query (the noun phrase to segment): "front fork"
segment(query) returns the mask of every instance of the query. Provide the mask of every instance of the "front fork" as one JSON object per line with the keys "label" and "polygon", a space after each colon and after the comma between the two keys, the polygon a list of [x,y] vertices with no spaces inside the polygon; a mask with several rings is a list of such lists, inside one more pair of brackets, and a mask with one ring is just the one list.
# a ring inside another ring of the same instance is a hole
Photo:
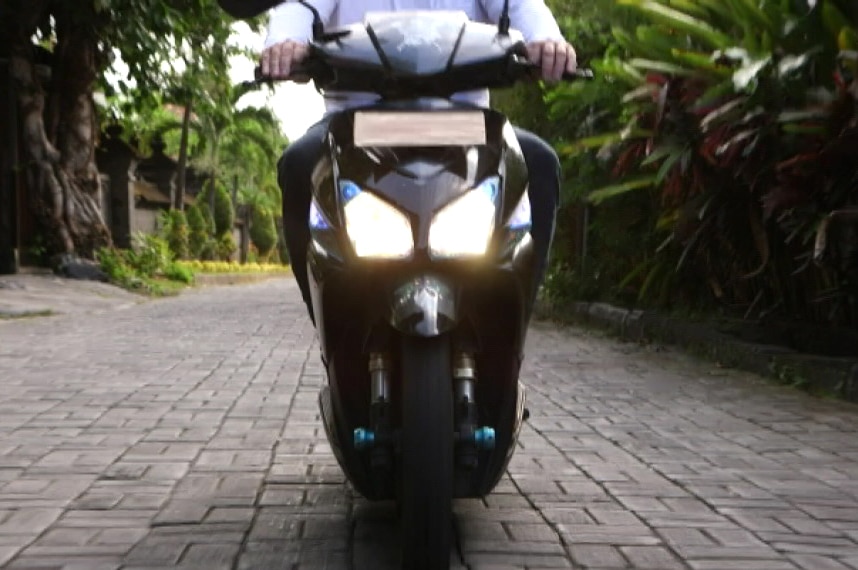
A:
{"label": "front fork", "polygon": [[[467,470],[477,468],[479,450],[492,450],[495,445],[495,429],[486,426],[478,427],[478,414],[475,394],[477,381],[475,360],[472,353],[462,351],[455,354],[452,372],[454,398],[454,437],[457,443],[456,450],[456,464]],[[398,438],[391,419],[392,412],[391,389],[391,359],[385,353],[370,353],[369,366],[371,388],[370,411],[371,427],[354,429],[354,445],[357,450],[366,450],[370,452],[371,469],[378,474],[389,473],[393,465],[393,450],[397,444]]]}
{"label": "front fork", "polygon": [[[401,334],[430,338],[453,331],[459,323],[458,296],[454,287],[438,275],[427,274],[414,277],[393,290],[390,315],[390,325]],[[440,378],[436,381],[448,381],[452,377],[454,396],[454,437],[457,443],[457,464],[471,470],[477,465],[478,451],[493,449],[495,444],[495,430],[490,427],[478,427],[478,414],[476,400],[476,367],[474,353],[464,350],[455,350],[451,375],[446,379]],[[357,428],[354,432],[354,447],[359,450],[371,450],[371,464],[373,469],[386,470],[392,466],[392,451],[398,443],[395,429],[391,421],[391,357],[383,352],[371,352],[369,359],[369,368],[371,385],[370,416],[370,428]]]}

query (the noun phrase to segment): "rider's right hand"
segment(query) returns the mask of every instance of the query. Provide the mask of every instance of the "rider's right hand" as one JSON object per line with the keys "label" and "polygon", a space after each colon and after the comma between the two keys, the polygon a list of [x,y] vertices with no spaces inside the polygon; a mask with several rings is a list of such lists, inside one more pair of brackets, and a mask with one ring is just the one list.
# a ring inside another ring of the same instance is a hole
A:
{"label": "rider's right hand", "polygon": [[289,40],[270,46],[264,50],[261,55],[261,70],[263,75],[269,78],[282,80],[289,79],[295,64],[302,62],[307,56],[309,52],[309,46],[305,43],[297,42],[290,40]]}

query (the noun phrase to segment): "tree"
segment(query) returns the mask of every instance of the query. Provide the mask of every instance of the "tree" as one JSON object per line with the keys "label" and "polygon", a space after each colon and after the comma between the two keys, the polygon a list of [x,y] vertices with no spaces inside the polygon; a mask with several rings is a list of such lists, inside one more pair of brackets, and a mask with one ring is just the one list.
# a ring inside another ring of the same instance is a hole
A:
{"label": "tree", "polygon": [[[167,142],[167,151],[169,155],[181,154],[182,147],[187,149],[189,160],[197,170],[208,174],[207,188],[198,199],[198,203],[214,206],[216,219],[225,209],[225,191],[222,197],[220,191],[213,196],[208,189],[214,184],[219,188],[228,185],[233,192],[232,205],[248,205],[251,215],[262,216],[262,225],[257,233],[251,232],[251,240],[266,256],[277,242],[276,221],[282,206],[280,192],[276,179],[276,162],[287,142],[282,134],[278,120],[269,109],[253,107],[236,108],[241,97],[254,87],[244,83],[230,87],[229,96],[222,107],[211,106],[197,110],[187,122],[187,111],[180,122],[177,113],[154,108],[134,129],[148,137],[159,135]],[[223,223],[218,222],[218,228],[213,235],[219,238],[226,231]],[[267,244],[273,234],[274,243]]]}
{"label": "tree", "polygon": [[[102,79],[110,63],[122,60],[128,67],[128,79],[119,81],[118,89],[126,92],[136,85],[138,97],[125,103],[130,106],[145,103],[139,95],[180,87],[183,69],[201,69],[211,81],[225,80],[227,72],[229,21],[214,3],[203,0],[4,0],[0,5],[0,54],[8,56],[22,117],[27,186],[32,207],[44,227],[48,246],[53,252],[77,253],[91,258],[97,248],[111,242],[97,204],[100,182],[93,155],[100,127],[93,94],[98,85],[109,95],[115,90]],[[41,39],[38,49],[32,43],[33,36]],[[38,64],[46,62],[48,73]],[[186,90],[199,87],[185,84]]]}

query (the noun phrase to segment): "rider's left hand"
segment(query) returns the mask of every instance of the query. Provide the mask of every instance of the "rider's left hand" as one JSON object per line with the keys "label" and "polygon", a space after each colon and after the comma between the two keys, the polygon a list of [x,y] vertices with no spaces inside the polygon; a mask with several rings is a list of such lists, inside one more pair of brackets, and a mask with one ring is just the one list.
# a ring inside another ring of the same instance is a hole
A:
{"label": "rider's left hand", "polygon": [[577,68],[577,58],[576,53],[572,45],[564,41],[547,40],[528,44],[528,52],[530,61],[541,66],[543,80],[551,82],[561,81],[564,73],[573,73]]}

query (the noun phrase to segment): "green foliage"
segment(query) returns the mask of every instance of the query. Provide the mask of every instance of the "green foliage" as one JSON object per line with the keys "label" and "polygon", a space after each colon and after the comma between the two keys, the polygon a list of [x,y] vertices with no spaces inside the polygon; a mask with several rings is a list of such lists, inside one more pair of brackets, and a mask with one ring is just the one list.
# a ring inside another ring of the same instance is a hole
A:
{"label": "green foliage", "polygon": [[177,261],[174,261],[167,266],[164,271],[164,277],[171,280],[188,284],[193,284],[195,279],[193,270]]}
{"label": "green foliage", "polygon": [[[642,19],[635,27],[616,27],[612,33],[624,53],[607,53],[595,67],[624,89],[619,114],[622,121],[610,135],[593,137],[588,133],[560,150],[572,157],[601,145],[597,154],[618,178],[589,193],[589,199],[601,209],[604,201],[646,190],[646,210],[657,213],[650,228],[660,244],[629,269],[623,284],[636,289],[640,300],[674,300],[703,283],[723,306],[762,316],[777,311],[788,317],[858,324],[858,258],[841,238],[834,270],[812,264],[820,219],[858,205],[858,175],[854,149],[858,147],[858,86],[855,82],[858,9],[846,0],[825,0],[810,8],[802,2],[736,0],[694,3],[671,0],[619,0]],[[553,103],[555,107],[570,97],[560,92]]]}
{"label": "green foliage", "polygon": [[142,234],[134,235],[135,244],[133,250],[122,250],[115,248],[101,248],[95,254],[101,268],[108,276],[112,283],[133,291],[138,291],[151,295],[159,296],[175,292],[176,286],[169,283],[193,284],[194,276],[192,270],[172,260],[167,242],[159,237]]}
{"label": "green foliage", "polygon": [[[231,22],[214,2],[150,0],[94,0],[96,11],[93,20],[102,46],[107,52],[105,61],[119,61],[112,56],[117,53],[128,70],[114,70],[115,81],[102,81],[102,88],[108,97],[110,114],[131,119],[160,106],[163,100],[184,104],[192,99],[197,110],[216,108],[222,103],[225,87],[230,85],[228,74],[230,57],[242,53],[229,40]],[[76,7],[73,13],[80,14],[79,1],[65,0]],[[260,21],[252,21],[252,27],[258,28]]]}
{"label": "green foliage", "polygon": [[218,258],[224,261],[229,260],[236,251],[237,247],[231,231],[222,234],[218,239],[216,243],[216,253]]}
{"label": "green foliage", "polygon": [[162,274],[173,260],[173,254],[167,241],[157,236],[138,232],[132,236],[132,249],[125,253],[125,258],[130,267],[138,274],[144,277],[151,277]]}
{"label": "green foliage", "polygon": [[195,259],[199,259],[208,238],[210,227],[206,225],[206,219],[203,214],[200,207],[195,204],[188,206],[186,215],[189,231],[188,241],[189,257]]}
{"label": "green foliage", "polygon": [[206,236],[210,236],[214,235],[216,230],[214,218],[209,203],[208,199],[204,199],[198,196],[195,205],[198,209],[203,223],[201,230],[205,232]]}
{"label": "green foliage", "polygon": [[[227,232],[231,232],[235,222],[235,210],[228,192],[222,184],[218,183],[214,185],[214,197],[213,234],[217,235],[221,235]],[[210,216],[212,199],[212,186],[211,181],[207,181],[197,198],[197,204],[204,218]]]}
{"label": "green foliage", "polygon": [[618,6],[615,0],[558,0],[549,2],[566,36],[574,43],[580,66],[596,69],[596,80],[554,85],[523,85],[507,91],[493,93],[493,104],[508,115],[515,124],[530,130],[553,142],[561,157],[564,174],[556,238],[553,243],[551,268],[543,291],[556,301],[565,302],[574,299],[628,300],[635,297],[618,285],[628,270],[626,264],[636,265],[647,258],[645,244],[651,241],[646,230],[638,233],[654,215],[645,200],[631,198],[597,210],[582,202],[593,188],[607,185],[611,178],[611,165],[598,157],[598,151],[602,143],[581,149],[576,142],[606,131],[619,130],[622,118],[622,97],[628,87],[604,72],[599,62],[607,55],[615,56],[620,49],[612,33],[612,25],[634,25],[640,18]]}
{"label": "green foliage", "polygon": [[109,278],[111,282],[128,289],[134,289],[139,288],[142,284],[142,280],[135,270],[129,264],[122,250],[111,248],[102,248],[96,252],[96,258],[99,263],[101,268]]}
{"label": "green foliage", "polygon": [[277,243],[278,237],[274,217],[270,210],[262,207],[256,207],[251,210],[249,233],[251,240],[258,252],[261,259],[266,260],[274,249]]}
{"label": "green foliage", "polygon": [[161,237],[167,241],[170,250],[174,257],[178,259],[187,259],[190,255],[190,228],[185,213],[180,210],[168,210],[160,214],[159,219],[159,225],[161,229]]}

